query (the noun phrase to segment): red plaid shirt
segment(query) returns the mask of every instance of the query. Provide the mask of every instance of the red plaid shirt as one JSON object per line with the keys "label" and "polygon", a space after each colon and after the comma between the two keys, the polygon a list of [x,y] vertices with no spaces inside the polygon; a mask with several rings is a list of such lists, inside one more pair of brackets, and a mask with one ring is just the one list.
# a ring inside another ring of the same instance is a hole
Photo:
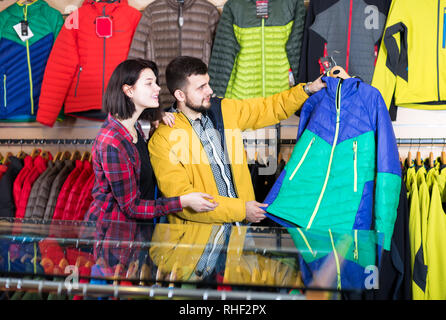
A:
{"label": "red plaid shirt", "polygon": [[[96,232],[95,236],[97,240],[134,241],[150,240],[142,238],[149,235],[145,232],[140,232],[137,222],[142,222],[171,213],[182,211],[182,207],[178,197],[168,198],[162,198],[155,200],[144,200],[140,198],[139,180],[140,176],[140,160],[138,151],[130,134],[124,126],[110,114],[100,129],[93,145],[92,156],[93,170],[96,178],[92,192],[93,200],[88,211],[85,216],[84,221],[96,222]],[[95,246],[96,257],[102,256],[111,264],[121,263],[126,265],[134,252],[128,248],[117,247],[117,245],[105,242],[100,246]],[[141,126],[137,123],[137,129],[143,136]]]}

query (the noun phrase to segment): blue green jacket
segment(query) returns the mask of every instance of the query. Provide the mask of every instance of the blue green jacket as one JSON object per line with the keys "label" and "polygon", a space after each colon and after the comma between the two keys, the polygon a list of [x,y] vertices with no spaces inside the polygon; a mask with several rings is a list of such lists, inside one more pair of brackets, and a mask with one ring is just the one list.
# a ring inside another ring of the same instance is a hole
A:
{"label": "blue green jacket", "polygon": [[277,218],[308,230],[331,230],[339,232],[349,232],[353,229],[362,230],[375,230],[384,234],[384,249],[389,250],[398,206],[401,183],[401,171],[396,141],[392,125],[387,108],[378,90],[356,78],[351,78],[344,80],[328,77],[322,77],[328,87],[309,97],[302,109],[296,144],[291,157],[285,168],[265,200],[269,204],[267,211],[272,218]]}
{"label": "blue green jacket", "polygon": [[[22,4],[15,3],[0,12],[0,109],[0,121],[34,121],[36,116],[42,82],[46,65],[55,40],[64,22],[61,13],[47,4],[44,0],[37,0],[31,4]],[[26,20],[34,36],[25,41],[21,40],[13,27],[21,22]]]}

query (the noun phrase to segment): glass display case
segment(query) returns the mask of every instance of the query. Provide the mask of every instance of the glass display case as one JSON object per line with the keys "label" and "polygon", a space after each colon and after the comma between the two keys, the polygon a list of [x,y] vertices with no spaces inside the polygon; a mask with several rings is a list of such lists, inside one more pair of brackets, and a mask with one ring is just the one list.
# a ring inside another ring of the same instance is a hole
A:
{"label": "glass display case", "polygon": [[75,221],[39,221],[11,219],[0,220],[0,288],[4,299],[35,297],[41,299],[173,299],[177,298],[204,299],[338,299],[343,292],[354,292],[358,294],[376,285],[379,262],[383,240],[382,234],[366,230],[354,230],[346,232],[327,230],[307,230],[296,228],[257,227],[246,225],[175,225],[163,223],[90,223]]}

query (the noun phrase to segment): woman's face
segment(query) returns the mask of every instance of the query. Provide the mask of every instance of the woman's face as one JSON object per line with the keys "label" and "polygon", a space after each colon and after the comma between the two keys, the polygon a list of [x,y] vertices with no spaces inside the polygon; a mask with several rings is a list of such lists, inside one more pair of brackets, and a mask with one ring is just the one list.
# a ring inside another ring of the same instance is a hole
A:
{"label": "woman's face", "polygon": [[159,108],[159,97],[160,87],[156,83],[156,77],[154,73],[151,69],[148,68],[141,71],[139,79],[136,82],[131,88],[128,94],[134,103],[136,108],[144,109],[151,108]]}

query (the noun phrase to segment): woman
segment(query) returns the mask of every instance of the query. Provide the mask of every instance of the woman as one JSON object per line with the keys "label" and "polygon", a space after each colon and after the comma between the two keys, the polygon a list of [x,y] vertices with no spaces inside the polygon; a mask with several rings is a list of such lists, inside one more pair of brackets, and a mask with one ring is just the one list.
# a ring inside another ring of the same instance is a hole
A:
{"label": "woman", "polygon": [[[158,97],[160,89],[158,85],[158,70],[156,64],[150,61],[137,59],[124,61],[115,69],[109,81],[103,100],[103,109],[108,115],[97,136],[93,145],[92,162],[96,180],[92,193],[94,199],[85,217],[85,221],[96,222],[96,240],[135,241],[146,241],[150,229],[143,228],[135,222],[146,222],[154,218],[181,211],[183,207],[188,207],[197,212],[213,211],[219,204],[208,201],[213,199],[210,195],[203,193],[192,193],[178,197],[154,199],[155,181],[149,158],[147,146],[142,129],[138,121],[141,115],[149,110],[159,111],[159,104]],[[95,246],[95,254],[96,258],[103,257],[110,266],[118,264],[126,265],[138,254],[126,248],[113,246],[104,242],[99,246]],[[172,124],[172,115],[164,115],[163,121],[167,124]],[[142,189],[145,196],[140,195]]]}

